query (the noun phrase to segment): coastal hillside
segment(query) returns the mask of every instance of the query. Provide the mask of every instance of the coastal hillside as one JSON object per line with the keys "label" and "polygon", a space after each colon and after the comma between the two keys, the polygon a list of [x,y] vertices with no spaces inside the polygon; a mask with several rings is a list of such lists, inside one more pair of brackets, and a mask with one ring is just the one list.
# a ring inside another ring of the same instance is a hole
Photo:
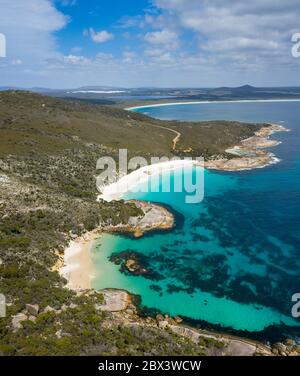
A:
{"label": "coastal hillside", "polygon": [[[7,303],[7,315],[0,323],[0,355],[49,355],[108,354],[123,355],[202,354],[222,348],[222,344],[212,339],[201,345],[155,325],[148,326],[135,315],[137,326],[127,325],[121,320],[114,322],[111,314],[98,308],[103,302],[103,294],[86,291],[78,294],[66,288],[66,282],[58,273],[65,249],[70,241],[100,226],[127,226],[130,219],[143,216],[143,211],[133,203],[119,202],[96,202],[95,168],[97,159],[105,155],[117,156],[118,148],[128,148],[130,155],[173,155],[180,154],[189,147],[207,156],[224,153],[226,148],[234,145],[242,139],[252,136],[261,126],[227,122],[193,123],[165,122],[111,107],[60,100],[28,92],[9,91],[0,93],[0,275],[1,293],[5,295]],[[174,131],[181,134],[174,147]]]}
{"label": "coastal hillside", "polygon": [[175,155],[172,149],[172,141],[175,135],[169,128],[173,129],[182,135],[178,143],[178,149],[183,150],[191,148],[200,155],[208,157],[224,153],[225,149],[236,144],[242,140],[253,135],[256,130],[260,129],[261,125],[224,121],[194,122],[162,121],[140,114],[123,110],[115,107],[90,104],[77,101],[62,100],[34,93],[22,91],[2,91],[0,95],[0,119],[1,131],[0,150],[1,156],[10,154],[27,156],[36,153],[61,155],[65,150],[78,149],[91,149],[96,146],[100,147],[101,154],[105,153],[113,154],[116,149],[125,148],[132,154],[147,156]]}

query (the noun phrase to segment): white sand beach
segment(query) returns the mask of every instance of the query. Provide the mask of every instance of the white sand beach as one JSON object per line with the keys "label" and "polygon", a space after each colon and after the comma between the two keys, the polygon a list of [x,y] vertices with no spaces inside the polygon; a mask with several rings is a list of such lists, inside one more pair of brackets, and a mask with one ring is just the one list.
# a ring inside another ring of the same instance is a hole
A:
{"label": "white sand beach", "polygon": [[210,104],[227,103],[258,103],[271,102],[269,103],[275,102],[273,103],[280,102],[300,102],[300,99],[256,99],[258,100],[252,99],[254,100],[234,100],[212,101],[196,101],[180,102],[162,103],[152,104],[146,105],[136,106],[125,108],[125,110],[132,111],[145,108],[145,109],[150,108],[160,107],[167,106],[188,105]]}
{"label": "white sand beach", "polygon": [[69,246],[65,249],[64,254],[64,265],[59,272],[61,276],[65,278],[68,282],[67,287],[73,290],[91,289],[91,282],[94,277],[94,272],[91,253],[91,250],[95,239],[100,236],[99,231],[96,230],[85,234],[81,237],[78,237],[77,239],[70,241]]}
{"label": "white sand beach", "polygon": [[125,194],[132,191],[139,185],[147,182],[151,177],[155,176],[160,175],[169,171],[173,171],[177,169],[181,169],[191,167],[196,165],[197,161],[189,159],[183,159],[181,160],[177,159],[164,162],[149,165],[138,169],[122,177],[117,181],[109,185],[103,187],[102,192],[97,199],[101,199],[109,202],[113,200],[118,200],[122,198]]}

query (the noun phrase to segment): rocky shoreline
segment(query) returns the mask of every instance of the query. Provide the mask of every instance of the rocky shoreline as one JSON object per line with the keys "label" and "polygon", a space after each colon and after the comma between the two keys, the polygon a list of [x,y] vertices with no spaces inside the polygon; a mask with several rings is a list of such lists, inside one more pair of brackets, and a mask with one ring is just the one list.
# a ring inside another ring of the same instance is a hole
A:
{"label": "rocky shoreline", "polygon": [[168,230],[174,227],[175,222],[174,215],[162,206],[147,202],[143,201],[134,200],[130,200],[129,203],[133,203],[144,212],[144,216],[136,217],[130,217],[127,225],[122,224],[115,226],[106,226],[102,229],[104,233],[105,232],[127,233],[131,233],[136,238],[142,237],[145,233],[157,230]]}
{"label": "rocky shoreline", "polygon": [[226,150],[226,153],[237,157],[233,158],[218,158],[209,160],[204,163],[205,168],[226,171],[239,171],[265,167],[278,162],[278,159],[270,152],[264,149],[280,145],[279,141],[268,139],[272,134],[276,132],[289,131],[281,125],[275,124],[270,124],[267,126],[263,127],[255,133],[255,135],[249,138],[242,140],[240,144]]}
{"label": "rocky shoreline", "polygon": [[94,277],[94,271],[91,252],[92,247],[95,240],[100,237],[102,233],[122,233],[131,234],[135,237],[138,238],[149,232],[156,230],[168,230],[174,227],[175,221],[174,215],[162,206],[141,201],[132,200],[127,202],[135,204],[145,214],[135,217],[130,217],[127,224],[121,223],[117,225],[107,225],[100,226],[94,230],[83,234],[81,237],[74,234],[70,234],[71,240],[68,246],[65,250],[63,258],[59,257],[57,263],[52,267],[52,271],[58,271],[62,277],[67,280],[67,287],[76,291],[83,289],[92,289],[91,282]]}
{"label": "rocky shoreline", "polygon": [[[194,328],[189,326],[184,323],[182,318],[178,316],[172,317],[166,314],[159,314],[154,317],[149,316],[144,318],[139,315],[134,296],[124,290],[112,289],[105,289],[98,292],[103,294],[104,300],[102,304],[97,306],[97,310],[108,312],[111,320],[106,325],[111,326],[117,323],[123,326],[132,327],[138,326],[152,328],[157,328],[162,331],[169,330],[181,337],[184,337],[203,348],[205,355],[238,356],[300,356],[300,347],[293,340],[288,339],[283,343],[276,343],[271,346],[252,340],[222,333],[216,333]],[[83,293],[91,294],[95,293],[87,291]]]}

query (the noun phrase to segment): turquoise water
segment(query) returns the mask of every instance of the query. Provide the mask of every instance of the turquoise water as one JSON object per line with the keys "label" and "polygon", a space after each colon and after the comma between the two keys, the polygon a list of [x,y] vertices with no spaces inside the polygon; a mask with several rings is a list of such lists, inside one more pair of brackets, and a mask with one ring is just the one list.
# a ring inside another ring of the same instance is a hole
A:
{"label": "turquoise water", "polygon": [[[95,288],[115,287],[125,289],[141,296],[141,306],[154,313],[160,311],[174,315],[181,315],[202,326],[246,333],[257,338],[277,338],[284,334],[299,336],[300,321],[291,317],[291,296],[300,290],[299,272],[300,238],[300,102],[259,103],[228,103],[150,107],[137,110],[162,119],[197,120],[226,119],[255,122],[273,122],[280,123],[291,130],[273,136],[283,142],[272,151],[282,160],[278,164],[262,169],[231,173],[205,171],[205,198],[200,204],[185,204],[185,193],[142,193],[126,196],[170,205],[177,215],[177,226],[173,231],[154,233],[139,239],[118,235],[105,235],[95,243],[93,255],[97,273],[94,283]],[[134,253],[151,273],[146,276],[131,276],[108,258],[122,252]]]}

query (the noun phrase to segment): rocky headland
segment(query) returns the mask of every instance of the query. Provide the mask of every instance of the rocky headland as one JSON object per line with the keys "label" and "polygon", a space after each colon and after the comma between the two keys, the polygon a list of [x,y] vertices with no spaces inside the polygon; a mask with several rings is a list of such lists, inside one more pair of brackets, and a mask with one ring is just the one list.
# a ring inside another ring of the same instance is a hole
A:
{"label": "rocky headland", "polygon": [[127,224],[123,224],[112,226],[105,226],[103,229],[104,232],[109,232],[130,233],[137,238],[143,236],[145,233],[156,230],[168,230],[173,227],[175,222],[173,214],[168,211],[167,209],[160,205],[158,205],[148,202],[133,200],[128,201],[128,203],[132,203],[138,208],[142,210],[143,214],[140,216],[130,217]]}
{"label": "rocky headland", "polygon": [[206,168],[211,169],[229,171],[235,171],[248,170],[258,168],[262,168],[275,163],[279,160],[274,155],[274,154],[264,149],[276,146],[281,142],[269,138],[273,133],[278,132],[287,131],[287,129],[280,125],[272,124],[266,126],[255,132],[255,135],[243,140],[237,145],[231,148],[226,149],[225,151],[229,156],[226,158],[218,158],[218,157],[207,160],[204,165]]}

